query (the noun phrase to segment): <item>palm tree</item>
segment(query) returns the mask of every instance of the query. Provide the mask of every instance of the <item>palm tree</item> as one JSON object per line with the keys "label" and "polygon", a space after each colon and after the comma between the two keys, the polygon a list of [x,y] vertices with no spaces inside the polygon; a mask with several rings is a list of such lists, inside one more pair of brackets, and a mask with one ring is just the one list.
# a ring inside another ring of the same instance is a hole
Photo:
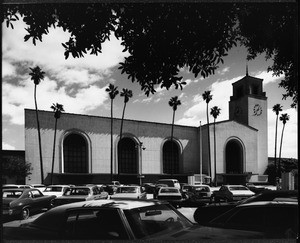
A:
{"label": "palm tree", "polygon": [[62,104],[57,104],[59,103],[54,104],[54,102],[50,108],[53,109],[54,113],[55,123],[54,135],[53,150],[52,162],[51,175],[51,186],[53,183],[53,172],[54,168],[55,152],[56,135],[57,127],[57,122],[60,117],[62,112],[64,111],[63,106]]}
{"label": "palm tree", "polygon": [[116,85],[116,88],[113,84],[109,84],[108,88],[106,88],[106,93],[107,91],[111,100],[111,153],[110,157],[111,167],[111,182],[113,179],[113,102],[114,98],[118,95],[119,91],[116,89],[118,88]]}
{"label": "palm tree", "polygon": [[120,141],[122,137],[123,122],[124,118],[124,117],[126,106],[126,105],[129,100],[133,95],[132,90],[124,89],[123,87],[122,93],[121,91],[120,96],[124,96],[124,105],[122,115],[121,125],[120,134]]}
{"label": "palm tree", "polygon": [[42,154],[41,137],[40,130],[40,126],[38,114],[38,109],[37,104],[36,93],[37,85],[44,79],[44,75],[45,73],[41,70],[39,66],[34,67],[36,68],[30,68],[31,72],[31,73],[28,74],[31,76],[31,80],[33,80],[35,85],[34,88],[34,98],[36,114],[37,124],[38,136],[39,148],[40,162],[41,180],[42,185],[44,182],[43,162]]}
{"label": "palm tree", "polygon": [[[272,110],[276,113],[276,120],[275,135],[275,152],[274,159],[275,173],[277,173],[277,160],[276,156],[277,152],[277,136],[278,120],[279,112],[282,111],[282,106],[279,104],[275,104],[277,105],[274,105]],[[277,177],[277,175],[274,176]]]}
{"label": "palm tree", "polygon": [[284,131],[286,122],[289,120],[289,115],[286,113],[285,113],[281,115],[279,119],[280,119],[281,122],[282,120],[283,126],[281,136],[280,149],[279,154],[278,169],[278,176],[281,177],[281,158],[282,144]]}
{"label": "palm tree", "polygon": [[173,111],[172,125],[171,132],[171,175],[173,175],[173,133],[174,127],[175,111],[176,111],[178,106],[181,105],[181,101],[178,98],[178,96],[174,96],[176,97],[172,97],[169,101],[168,104],[172,107]]}
{"label": "palm tree", "polygon": [[215,186],[217,186],[216,169],[216,139],[215,126],[216,118],[220,115],[220,111],[221,109],[217,107],[219,106],[214,106],[211,110],[210,114],[214,117],[214,174],[215,182]]}
{"label": "palm tree", "polygon": [[208,171],[210,177],[211,175],[211,162],[210,145],[210,139],[209,122],[209,118],[208,105],[209,103],[212,99],[211,91],[205,91],[202,95],[204,101],[205,99],[207,106],[206,112],[207,116],[207,128],[208,144]]}

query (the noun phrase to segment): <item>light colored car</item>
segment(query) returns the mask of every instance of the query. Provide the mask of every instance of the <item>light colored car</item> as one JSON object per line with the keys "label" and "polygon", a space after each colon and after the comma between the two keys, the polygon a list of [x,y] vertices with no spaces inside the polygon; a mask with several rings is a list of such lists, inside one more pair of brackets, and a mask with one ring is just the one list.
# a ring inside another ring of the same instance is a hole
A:
{"label": "light colored car", "polygon": [[32,186],[28,185],[23,185],[9,184],[4,184],[3,186],[2,184],[2,189],[6,189],[21,188],[34,188]]}
{"label": "light colored car", "polygon": [[199,241],[208,239],[212,241],[222,240],[227,241],[231,239],[253,239],[260,238],[261,233],[236,230],[232,230],[204,227],[194,224],[168,203],[155,200],[119,199],[95,200],[87,202],[80,202],[59,206],[48,211],[30,223],[24,224],[19,227],[3,227],[3,239],[8,240],[69,240],[117,240],[121,241],[128,240],[160,240],[173,242],[187,240]]}
{"label": "light colored car", "polygon": [[68,185],[49,185],[51,186],[47,186],[43,192],[44,195],[56,195],[54,196],[58,197],[62,196],[65,191],[69,188],[71,187]]}
{"label": "light colored car", "polygon": [[158,184],[165,184],[169,186],[167,187],[175,187],[179,189],[181,188],[179,181],[176,179],[160,179],[155,183]]}
{"label": "light colored car", "polygon": [[129,198],[142,199],[146,199],[147,197],[146,193],[141,186],[119,186],[117,189],[116,193],[110,196],[110,198],[114,199],[117,198]]}
{"label": "light colored car", "polygon": [[46,186],[43,184],[31,184],[28,186],[32,186],[30,187],[38,189],[42,192],[45,190]]}
{"label": "light colored car", "polygon": [[55,199],[54,204],[54,206],[57,206],[65,204],[74,203],[72,202],[86,201],[104,199],[108,199],[108,193],[103,190],[103,188],[99,188],[99,187],[95,185],[93,186],[76,186],[68,188],[63,194],[63,195]]}
{"label": "light colored car", "polygon": [[183,200],[183,199],[182,195],[179,189],[174,187],[161,187],[158,192],[157,199],[159,200],[163,200],[167,201],[171,204],[176,207],[180,207]]}
{"label": "light colored car", "polygon": [[2,216],[7,219],[12,218],[27,219],[31,214],[39,211],[45,208],[49,209],[53,207],[53,203],[56,196],[52,196],[44,195],[38,189],[32,188],[27,189],[16,188],[11,189],[2,189]]}
{"label": "light colored car", "polygon": [[222,200],[227,202],[228,201],[237,201],[242,200],[246,198],[248,198],[256,194],[250,190],[246,187],[242,185],[222,185],[218,191],[213,191],[212,197],[215,202],[218,202]]}

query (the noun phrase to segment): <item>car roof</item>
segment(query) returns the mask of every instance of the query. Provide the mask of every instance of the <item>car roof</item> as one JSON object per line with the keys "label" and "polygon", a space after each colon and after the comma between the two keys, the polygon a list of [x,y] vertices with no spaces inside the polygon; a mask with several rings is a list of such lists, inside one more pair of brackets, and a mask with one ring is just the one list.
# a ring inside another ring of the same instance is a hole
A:
{"label": "car roof", "polygon": [[171,189],[175,189],[179,191],[180,190],[176,187],[161,187],[160,190]]}
{"label": "car roof", "polygon": [[247,203],[238,205],[237,207],[243,207],[256,206],[260,206],[277,205],[294,205],[298,206],[298,200],[296,201],[281,201],[277,200],[279,201],[259,201]]}
{"label": "car roof", "polygon": [[70,185],[47,185],[49,186],[45,186],[48,187],[70,187]]}

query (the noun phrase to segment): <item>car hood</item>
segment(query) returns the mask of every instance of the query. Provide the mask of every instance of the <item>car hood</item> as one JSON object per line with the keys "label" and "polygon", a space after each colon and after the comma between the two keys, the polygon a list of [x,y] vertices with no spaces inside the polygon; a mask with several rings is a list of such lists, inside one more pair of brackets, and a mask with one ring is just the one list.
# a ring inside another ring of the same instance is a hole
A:
{"label": "car hood", "polygon": [[189,228],[175,232],[164,234],[159,234],[153,235],[148,238],[144,238],[142,239],[165,240],[201,240],[199,239],[206,240],[213,240],[213,241],[217,240],[240,239],[259,239],[263,238],[263,234],[259,232],[248,231],[228,229],[209,227],[195,225]]}
{"label": "car hood", "polygon": [[110,198],[136,198],[140,195],[133,193],[118,193],[110,196],[112,197]]}

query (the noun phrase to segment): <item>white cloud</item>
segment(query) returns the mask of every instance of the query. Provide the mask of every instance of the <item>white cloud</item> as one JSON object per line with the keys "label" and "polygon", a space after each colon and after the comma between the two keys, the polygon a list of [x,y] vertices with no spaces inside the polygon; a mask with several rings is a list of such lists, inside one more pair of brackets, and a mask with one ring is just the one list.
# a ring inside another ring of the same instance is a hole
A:
{"label": "white cloud", "polygon": [[274,76],[273,77],[272,72],[262,71],[263,72],[259,72],[254,75],[254,77],[258,78],[263,79],[263,84],[264,86],[270,83],[274,83],[275,82],[279,79],[285,78],[284,77],[284,75],[281,75],[277,77],[278,76]]}
{"label": "white cloud", "polygon": [[[86,88],[81,89],[72,97],[67,94],[65,87],[58,88],[57,84],[54,80],[50,80],[46,77],[37,87],[37,95],[38,109],[43,110],[50,110],[51,103],[59,103],[64,105],[64,110],[69,113],[74,113],[85,114],[89,111],[95,109],[100,106],[103,105],[108,98],[107,92],[104,91],[106,87],[100,88],[95,85],[92,85]],[[9,116],[11,123],[20,125],[24,124],[24,108],[29,108],[34,109],[34,97],[33,99],[34,86],[33,82],[28,79],[21,82],[21,85],[17,86],[3,82],[3,110],[2,108],[3,115]],[[89,100],[85,98],[89,96]],[[12,89],[15,92],[11,92]]]}
{"label": "white cloud", "polygon": [[11,76],[12,76],[16,74],[16,68],[10,63],[6,60],[2,60],[2,77]]}
{"label": "white cloud", "polygon": [[219,70],[218,69],[217,74],[222,75],[223,75],[228,72],[229,72],[230,67],[225,67],[221,70]]}

